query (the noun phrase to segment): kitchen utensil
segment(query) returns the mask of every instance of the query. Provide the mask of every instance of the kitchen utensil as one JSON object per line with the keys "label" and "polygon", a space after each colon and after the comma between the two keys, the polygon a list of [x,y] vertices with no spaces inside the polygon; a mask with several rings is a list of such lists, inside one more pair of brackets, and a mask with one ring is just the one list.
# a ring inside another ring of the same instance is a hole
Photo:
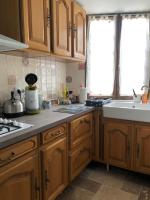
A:
{"label": "kitchen utensil", "polygon": [[133,91],[134,97],[137,97],[137,93],[136,95],[134,88]]}
{"label": "kitchen utensil", "polygon": [[11,99],[5,102],[3,108],[3,115],[8,118],[19,117],[24,115],[24,107],[22,101],[18,99],[15,99],[14,95],[14,91],[11,91]]}
{"label": "kitchen utensil", "polygon": [[39,108],[39,97],[37,88],[35,84],[36,83],[38,79],[36,75],[31,73],[26,75],[25,80],[28,85],[25,90],[25,103],[26,113],[29,114],[35,114],[39,113],[40,109]]}

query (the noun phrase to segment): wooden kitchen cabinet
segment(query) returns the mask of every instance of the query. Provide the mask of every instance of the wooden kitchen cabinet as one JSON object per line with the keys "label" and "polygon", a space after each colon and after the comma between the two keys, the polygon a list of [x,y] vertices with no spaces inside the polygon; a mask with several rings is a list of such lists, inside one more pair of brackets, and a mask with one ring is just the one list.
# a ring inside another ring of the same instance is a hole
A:
{"label": "wooden kitchen cabinet", "polygon": [[71,121],[69,125],[69,144],[70,142],[69,149],[69,178],[71,182],[87,165],[92,159],[92,142],[93,126],[92,128],[93,120],[93,113],[89,113]]}
{"label": "wooden kitchen cabinet", "polygon": [[29,49],[31,49],[46,52],[50,52],[50,13],[49,0],[21,0],[23,1],[18,0],[10,1],[11,0],[0,1],[0,33],[15,39],[23,42],[29,45]]}
{"label": "wooden kitchen cabinet", "polygon": [[72,2],[72,16],[73,34],[72,44],[73,50],[73,57],[81,59],[85,59],[86,51],[86,13],[84,9],[77,3],[76,2]]}
{"label": "wooden kitchen cabinet", "polygon": [[58,195],[64,190],[67,184],[67,175],[68,171],[67,162],[67,148],[66,137],[62,137],[56,141],[53,141],[53,143],[48,143],[50,144],[45,145],[41,151],[42,163],[42,176],[43,182],[42,188],[43,194],[43,200],[55,200]]}
{"label": "wooden kitchen cabinet", "polygon": [[136,171],[142,172],[143,173],[150,174],[150,126],[148,126],[136,125],[135,128],[135,167]]}
{"label": "wooden kitchen cabinet", "polygon": [[79,144],[80,144],[83,139],[90,136],[91,134],[92,136],[92,121],[93,123],[92,113],[88,113],[88,114],[82,116],[70,122],[70,137],[69,135],[70,141],[70,149],[76,148],[75,147]]}
{"label": "wooden kitchen cabinet", "polygon": [[108,164],[124,168],[128,169],[131,167],[132,151],[132,133],[133,133],[132,129],[132,125],[128,123],[119,121],[117,122],[112,122],[114,121],[105,123],[104,128],[105,155],[105,160],[107,163]]}
{"label": "wooden kitchen cabinet", "polygon": [[0,199],[5,200],[39,200],[40,191],[39,184],[38,160],[37,155],[33,152],[15,161],[12,161],[11,163],[0,168]]}
{"label": "wooden kitchen cabinet", "polygon": [[72,180],[87,166],[92,159],[92,139],[93,138],[89,137],[82,141],[82,143],[71,153],[70,158],[70,180]]}
{"label": "wooden kitchen cabinet", "polygon": [[70,56],[71,58],[71,35],[72,31],[71,16],[71,0],[52,0],[51,13],[52,11],[52,28],[53,32],[52,37],[53,37],[52,41],[52,45],[53,53],[58,55],[65,56]]}
{"label": "wooden kitchen cabinet", "polygon": [[30,48],[33,49],[43,51],[50,52],[50,11],[49,0],[23,0],[22,3],[22,12],[23,32],[23,38],[25,43],[29,45]]}

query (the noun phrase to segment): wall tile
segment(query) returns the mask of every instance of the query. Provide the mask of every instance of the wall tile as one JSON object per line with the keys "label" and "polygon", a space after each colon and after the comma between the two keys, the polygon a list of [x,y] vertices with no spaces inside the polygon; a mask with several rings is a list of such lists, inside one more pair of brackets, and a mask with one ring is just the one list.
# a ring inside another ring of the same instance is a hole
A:
{"label": "wall tile", "polygon": [[[39,92],[40,93],[45,97],[43,98],[55,98],[62,93],[62,85],[66,84],[66,63],[56,62],[55,58],[43,57],[39,57],[34,59],[30,58],[25,58],[6,55],[1,54],[0,57],[0,102],[2,102],[9,98],[10,98],[10,91],[15,87],[22,89],[24,89],[26,85],[25,80],[24,80],[27,73],[33,73],[37,74],[38,78],[38,82],[37,84]],[[14,85],[9,85],[8,82],[8,77],[15,76],[16,78],[16,84]]]}

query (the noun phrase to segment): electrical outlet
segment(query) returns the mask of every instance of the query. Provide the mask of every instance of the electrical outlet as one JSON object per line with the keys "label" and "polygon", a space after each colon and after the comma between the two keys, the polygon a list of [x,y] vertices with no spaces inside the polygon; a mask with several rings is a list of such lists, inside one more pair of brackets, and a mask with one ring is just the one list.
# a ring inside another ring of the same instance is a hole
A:
{"label": "electrical outlet", "polygon": [[14,75],[8,75],[8,85],[16,85],[16,76]]}

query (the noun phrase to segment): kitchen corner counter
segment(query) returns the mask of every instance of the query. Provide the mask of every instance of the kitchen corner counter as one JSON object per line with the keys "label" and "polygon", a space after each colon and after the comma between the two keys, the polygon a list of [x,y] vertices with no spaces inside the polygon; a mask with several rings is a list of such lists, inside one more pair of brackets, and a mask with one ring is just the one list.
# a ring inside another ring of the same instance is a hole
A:
{"label": "kitchen corner counter", "polygon": [[87,109],[78,113],[79,114],[70,114],[66,113],[54,112],[54,110],[55,110],[62,107],[63,106],[53,106],[53,107],[47,110],[42,110],[39,114],[33,115],[27,115],[14,119],[18,121],[18,122],[29,123],[27,124],[32,124],[33,126],[27,129],[13,133],[9,135],[1,137],[0,140],[0,149],[16,143],[36,135],[46,130],[56,126],[62,123],[68,122],[80,116],[89,112],[93,111],[96,108],[90,107],[86,107]]}

